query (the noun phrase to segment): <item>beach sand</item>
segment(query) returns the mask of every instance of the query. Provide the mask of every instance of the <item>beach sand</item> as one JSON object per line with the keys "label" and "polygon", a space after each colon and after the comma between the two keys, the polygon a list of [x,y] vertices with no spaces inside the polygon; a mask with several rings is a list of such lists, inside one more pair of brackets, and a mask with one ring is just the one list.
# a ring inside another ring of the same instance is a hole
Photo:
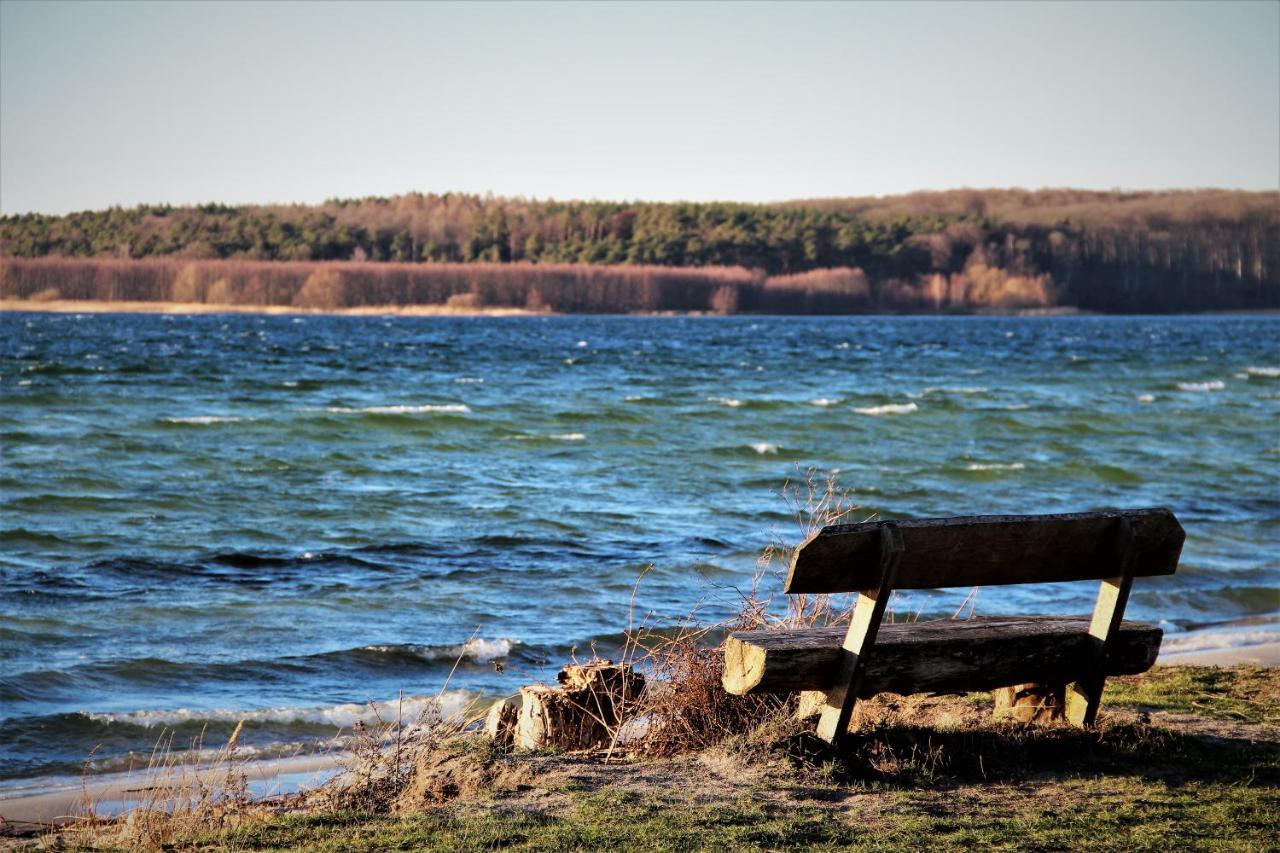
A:
{"label": "beach sand", "polygon": [[1269,667],[1280,666],[1280,640],[1236,648],[1209,649],[1194,651],[1162,653],[1158,661],[1159,665],[1172,666],[1184,665],[1193,666],[1222,666],[1249,665]]}
{"label": "beach sand", "polygon": [[[112,817],[127,811],[145,798],[148,792],[182,778],[184,768],[176,767],[159,777],[143,770],[94,776],[31,780],[31,784],[0,791],[0,828],[20,832],[29,827],[65,823],[88,814],[90,804],[94,814],[100,817]],[[255,798],[261,799],[318,787],[337,773],[348,756],[344,752],[250,761],[235,766],[246,774],[249,790]],[[185,768],[186,779],[193,782],[195,777],[217,784],[217,778],[225,773],[225,768],[197,769]]]}
{"label": "beach sand", "polygon": [[1182,633],[1166,633],[1162,641],[1157,663],[1163,665],[1217,666],[1250,665],[1273,667],[1280,666],[1280,615],[1275,613],[1238,619]]}

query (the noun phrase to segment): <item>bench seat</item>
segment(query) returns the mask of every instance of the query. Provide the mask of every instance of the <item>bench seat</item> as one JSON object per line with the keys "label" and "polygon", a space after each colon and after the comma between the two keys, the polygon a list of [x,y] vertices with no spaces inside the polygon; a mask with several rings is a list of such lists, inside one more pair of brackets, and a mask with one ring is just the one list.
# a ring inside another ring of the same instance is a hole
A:
{"label": "bench seat", "polygon": [[[866,663],[865,675],[857,694],[862,699],[881,692],[910,693],[990,690],[1027,682],[1065,684],[1090,674],[1096,666],[1096,642],[1089,636],[1090,616],[1060,617],[988,617],[881,625]],[[734,695],[828,689],[841,672],[842,647],[848,628],[847,624],[807,629],[736,632],[727,640],[723,686]],[[1149,623],[1123,621],[1105,657],[1105,675],[1138,674],[1154,665],[1163,631]]]}

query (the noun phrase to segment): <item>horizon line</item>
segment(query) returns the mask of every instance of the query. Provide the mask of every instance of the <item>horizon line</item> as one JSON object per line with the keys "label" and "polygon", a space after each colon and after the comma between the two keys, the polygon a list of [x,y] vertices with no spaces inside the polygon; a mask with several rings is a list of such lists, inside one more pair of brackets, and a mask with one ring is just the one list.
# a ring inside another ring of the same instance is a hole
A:
{"label": "horizon line", "polygon": [[988,193],[1028,193],[1073,192],[1106,195],[1167,195],[1216,193],[1257,195],[1280,194],[1280,188],[1254,189],[1221,186],[1115,187],[1104,188],[1065,185],[1030,187],[1016,185],[1004,186],[980,186],[958,185],[944,188],[922,188],[886,194],[812,196],[785,197],[760,200],[717,198],[563,197],[496,193],[492,190],[479,191],[458,189],[436,190],[411,189],[387,194],[372,193],[360,196],[328,196],[320,200],[266,201],[139,201],[132,203],[117,202],[103,207],[76,208],[57,211],[43,210],[7,211],[0,204],[0,217],[16,217],[32,215],[59,216],[143,208],[194,208],[216,205],[239,208],[296,207],[317,207],[332,203],[404,198],[414,196],[462,196],[498,201],[518,201],[534,203],[629,204],[722,204],[760,206],[848,201],[879,201],[916,196],[969,192]]}

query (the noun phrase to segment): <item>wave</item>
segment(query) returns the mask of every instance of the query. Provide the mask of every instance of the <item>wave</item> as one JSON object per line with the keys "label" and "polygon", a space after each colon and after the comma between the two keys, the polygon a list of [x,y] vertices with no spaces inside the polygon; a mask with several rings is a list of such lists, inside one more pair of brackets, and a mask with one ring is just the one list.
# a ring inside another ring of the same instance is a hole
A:
{"label": "wave", "polygon": [[865,415],[873,416],[907,414],[918,411],[917,403],[911,402],[903,404],[886,404],[877,406],[853,408],[853,411]]}
{"label": "wave", "polygon": [[465,414],[473,411],[465,404],[426,404],[422,405],[397,405],[364,407],[360,408],[348,407],[341,407],[309,408],[300,410],[306,412],[322,412],[338,414],[357,414],[396,415],[434,413],[448,413]]}
{"label": "wave", "polygon": [[238,416],[188,416],[186,417],[165,417],[162,421],[173,424],[198,425],[207,425],[223,423],[236,423],[250,419]]}
{"label": "wave", "polygon": [[975,395],[988,393],[990,389],[984,386],[931,386],[925,388],[918,393],[910,396],[925,397],[934,394],[942,394]]}
{"label": "wave", "polygon": [[168,689],[177,685],[218,684],[243,680],[265,683],[305,682],[319,675],[343,678],[354,684],[377,673],[401,676],[409,672],[436,673],[456,666],[479,667],[516,655],[523,664],[541,661],[550,650],[538,646],[528,647],[511,638],[473,638],[461,644],[428,645],[420,644],[385,644],[269,658],[232,660],[187,660],[156,657],[120,658],[90,662],[56,669],[37,669],[0,677],[0,704],[67,700],[81,694],[128,690],[130,686]]}
{"label": "wave", "polygon": [[475,694],[462,690],[448,690],[433,696],[411,696],[385,702],[345,703],[329,706],[297,707],[286,706],[261,709],[190,709],[186,708],[147,710],[119,713],[83,713],[84,717],[98,723],[131,725],[149,729],[157,727],[189,727],[193,724],[220,723],[235,725],[241,722],[251,723],[302,724],[318,725],[340,729],[350,729],[358,723],[369,725],[399,720],[410,722],[434,715],[446,718],[466,711],[476,698]]}
{"label": "wave", "polygon": [[404,736],[412,738],[415,726],[445,719],[470,718],[482,694],[454,688],[434,695],[412,695],[380,701],[353,702],[322,706],[280,706],[264,708],[170,708],[115,712],[78,711],[4,719],[6,742],[0,746],[0,780],[89,773],[107,773],[146,767],[158,746],[165,754],[166,763],[188,764],[217,757],[227,738],[243,723],[237,749],[239,758],[274,758],[349,748],[355,728],[361,724],[376,733],[384,733],[382,727],[402,723]]}
{"label": "wave", "polygon": [[709,396],[706,401],[715,403],[732,408],[737,408],[743,406],[743,401],[735,398]]}
{"label": "wave", "polygon": [[778,451],[778,445],[766,442],[760,442],[749,445],[756,453],[761,455],[770,454],[776,454]]}
{"label": "wave", "polygon": [[[505,638],[494,639],[472,638],[462,644],[439,646],[411,644],[395,645],[375,645],[363,647],[353,651],[385,654],[397,657],[410,656],[417,659],[435,662],[449,662],[466,659],[479,663],[486,663],[492,660],[508,658],[513,648],[520,642]],[[329,657],[336,653],[328,653]]]}
{"label": "wave", "polygon": [[1256,651],[1266,656],[1265,649],[1280,645],[1280,613],[1266,613],[1213,624],[1179,633],[1167,634],[1160,647],[1160,660],[1167,663],[1192,662],[1215,663],[1246,662]]}
{"label": "wave", "polygon": [[1221,380],[1212,380],[1203,382],[1180,382],[1176,384],[1180,390],[1188,392],[1208,392],[1225,389],[1225,383]]}

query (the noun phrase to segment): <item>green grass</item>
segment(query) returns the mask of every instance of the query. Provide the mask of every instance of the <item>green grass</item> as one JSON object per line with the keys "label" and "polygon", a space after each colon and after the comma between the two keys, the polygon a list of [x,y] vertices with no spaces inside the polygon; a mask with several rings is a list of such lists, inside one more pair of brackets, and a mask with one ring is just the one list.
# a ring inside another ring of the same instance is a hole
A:
{"label": "green grass", "polygon": [[[987,791],[972,786],[901,797],[892,794],[848,793],[849,812],[788,800],[764,800],[765,790],[749,789],[732,801],[701,805],[677,793],[601,792],[581,797],[567,814],[552,816],[498,807],[486,810],[442,809],[407,817],[348,814],[278,818],[253,827],[198,841],[194,845],[249,850],[570,850],[821,849],[940,848],[973,845],[1012,849],[1057,849],[1086,846],[1099,850],[1184,849],[1262,850],[1280,838],[1280,798],[1273,786],[1178,784],[1132,778],[1074,779]],[[888,809],[872,810],[858,800],[890,798]]]}
{"label": "green grass", "polygon": [[1138,710],[1186,713],[1218,719],[1257,723],[1280,724],[1280,683],[1267,668],[1241,666],[1230,668],[1204,667],[1158,667],[1141,676],[1108,679],[1104,695],[1104,707],[1124,707]]}

